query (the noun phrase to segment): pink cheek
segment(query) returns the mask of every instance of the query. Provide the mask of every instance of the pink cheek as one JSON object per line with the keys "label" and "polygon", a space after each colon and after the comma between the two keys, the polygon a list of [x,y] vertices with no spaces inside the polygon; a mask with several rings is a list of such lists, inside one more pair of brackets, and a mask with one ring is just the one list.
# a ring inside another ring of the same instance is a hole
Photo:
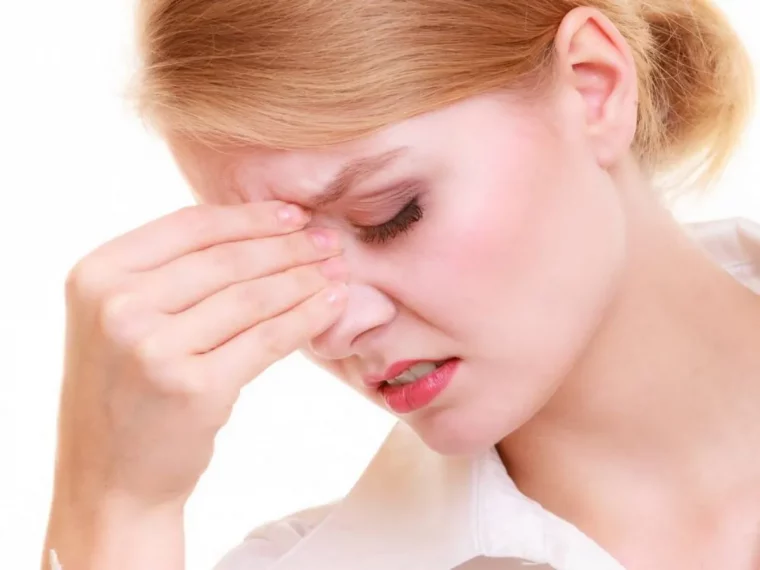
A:
{"label": "pink cheek", "polygon": [[483,228],[477,228],[470,231],[463,231],[450,234],[436,243],[436,250],[438,254],[433,262],[429,266],[429,275],[435,275],[432,281],[456,289],[466,288],[470,289],[478,283],[489,271],[493,271],[494,264],[498,262],[498,250],[499,242],[490,230]]}

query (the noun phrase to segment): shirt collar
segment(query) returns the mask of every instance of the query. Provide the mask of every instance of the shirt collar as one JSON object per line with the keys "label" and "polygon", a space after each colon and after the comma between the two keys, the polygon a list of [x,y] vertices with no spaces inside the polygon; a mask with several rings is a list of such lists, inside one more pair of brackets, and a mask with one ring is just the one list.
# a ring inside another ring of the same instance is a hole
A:
{"label": "shirt collar", "polygon": [[[399,422],[392,430],[356,485],[325,519],[274,566],[272,570],[356,570],[449,570],[480,556],[517,559],[549,566],[558,570],[623,570],[622,565],[572,524],[556,516],[520,492],[506,471],[495,449],[477,458],[445,457],[429,449],[408,426]],[[716,261],[745,285],[760,293],[760,225],[741,218],[687,225],[688,229]]]}
{"label": "shirt collar", "polygon": [[760,224],[743,218],[732,218],[728,219],[689,224],[685,227],[704,248],[711,257],[738,280],[760,295]]}

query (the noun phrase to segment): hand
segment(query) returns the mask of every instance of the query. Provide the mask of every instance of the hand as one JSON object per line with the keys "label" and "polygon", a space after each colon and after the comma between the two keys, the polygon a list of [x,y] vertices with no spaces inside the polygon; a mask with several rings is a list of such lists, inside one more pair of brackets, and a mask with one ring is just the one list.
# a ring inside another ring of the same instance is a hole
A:
{"label": "hand", "polygon": [[[211,459],[215,435],[228,419],[241,388],[271,365],[328,328],[341,313],[346,295],[339,245],[317,247],[314,238],[327,230],[304,229],[309,214],[294,206],[275,201],[237,206],[197,206],[183,209],[108,242],[84,258],[72,269],[66,282],[67,322],[65,364],[60,416],[57,487],[77,496],[117,496],[149,506],[185,502]],[[284,211],[292,212],[289,221],[278,217]]]}

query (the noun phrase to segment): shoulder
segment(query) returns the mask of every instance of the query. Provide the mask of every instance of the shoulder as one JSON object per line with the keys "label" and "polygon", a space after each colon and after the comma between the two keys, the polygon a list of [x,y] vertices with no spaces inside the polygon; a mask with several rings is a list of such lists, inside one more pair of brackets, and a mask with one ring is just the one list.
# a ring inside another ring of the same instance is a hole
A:
{"label": "shoulder", "polygon": [[269,522],[251,531],[244,540],[223,557],[214,570],[267,570],[297,544],[324,520],[339,501],[335,501],[296,512],[279,520]]}

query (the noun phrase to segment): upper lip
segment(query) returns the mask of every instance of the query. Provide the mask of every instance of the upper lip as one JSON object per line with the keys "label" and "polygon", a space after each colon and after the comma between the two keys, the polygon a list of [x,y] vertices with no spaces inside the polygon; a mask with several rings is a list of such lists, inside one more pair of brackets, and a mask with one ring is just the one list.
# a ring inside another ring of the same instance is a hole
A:
{"label": "upper lip", "polygon": [[389,366],[383,374],[368,374],[363,376],[363,380],[366,385],[370,387],[376,387],[394,378],[402,373],[412,366],[419,363],[436,362],[444,362],[451,359],[449,357],[444,359],[437,359],[433,360],[429,359],[407,360],[398,361]]}

